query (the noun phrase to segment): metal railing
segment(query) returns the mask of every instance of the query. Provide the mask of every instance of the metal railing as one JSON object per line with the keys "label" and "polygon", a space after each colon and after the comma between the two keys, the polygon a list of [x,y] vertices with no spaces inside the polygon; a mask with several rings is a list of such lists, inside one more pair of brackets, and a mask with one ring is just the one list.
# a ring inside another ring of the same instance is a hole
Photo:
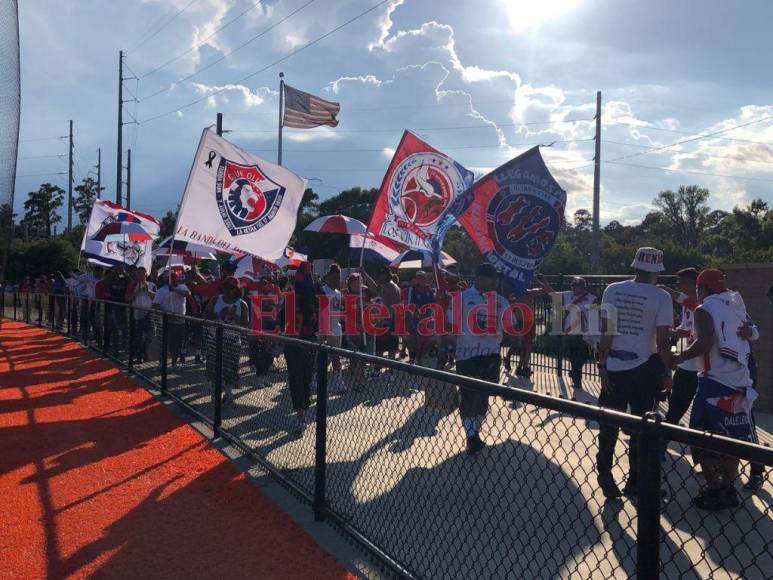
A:
{"label": "metal railing", "polygon": [[[657,413],[641,417],[296,338],[255,334],[243,328],[115,303],[54,296],[2,295],[2,316],[44,326],[72,337],[138,375],[212,426],[215,437],[223,437],[244,451],[312,506],[316,521],[330,521],[384,563],[394,575],[416,578],[509,578],[728,577],[765,578],[773,568],[773,520],[770,469],[764,475],[763,489],[755,494],[742,493],[735,508],[712,512],[701,511],[690,503],[702,485],[689,451],[739,457],[744,477],[751,464],[773,467],[773,449],[661,422]],[[631,498],[606,500],[597,484],[595,460],[600,423],[625,433],[614,453],[613,477],[622,485],[629,469],[629,437],[637,438],[638,481]],[[459,388],[489,396],[490,406],[482,433],[487,447],[478,456],[468,456],[457,410]]]}

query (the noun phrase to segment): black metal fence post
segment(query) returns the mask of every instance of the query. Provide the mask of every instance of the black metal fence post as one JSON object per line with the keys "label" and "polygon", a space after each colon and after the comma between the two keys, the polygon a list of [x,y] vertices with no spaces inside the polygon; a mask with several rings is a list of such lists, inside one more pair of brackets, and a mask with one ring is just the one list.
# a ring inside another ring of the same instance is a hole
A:
{"label": "black metal fence post", "polygon": [[56,322],[57,318],[56,313],[56,296],[52,294],[48,294],[48,309],[49,323],[52,332],[56,330]]}
{"label": "black metal fence post", "polygon": [[80,304],[81,320],[81,334],[83,342],[86,346],[88,344],[89,334],[89,327],[91,323],[90,310],[91,305],[88,299],[83,299]]}
{"label": "black metal fence post", "polygon": [[160,361],[161,385],[161,393],[165,395],[167,387],[167,369],[168,347],[168,318],[166,313],[162,313],[162,320],[161,348]]}
{"label": "black metal fence post", "polygon": [[112,308],[107,304],[103,302],[101,303],[97,303],[97,308],[101,304],[102,309],[101,318],[101,330],[100,334],[101,342],[101,349],[103,354],[107,355],[107,352],[110,345],[109,342],[108,337],[111,334],[108,330],[108,320],[109,308]]}
{"label": "black metal fence post", "polygon": [[17,303],[17,295],[15,291],[12,295],[13,318],[15,322],[17,318],[17,307],[16,309]]}
{"label": "black metal fence post", "polygon": [[129,320],[128,321],[128,336],[127,340],[128,344],[128,356],[127,367],[129,372],[132,373],[133,369],[135,349],[135,341],[136,323],[134,315],[134,310],[131,306],[127,306]]}
{"label": "black metal fence post", "polygon": [[36,302],[37,310],[37,325],[41,328],[43,325],[43,309],[42,305],[43,295],[38,293]]}
{"label": "black metal fence post", "polygon": [[642,420],[643,429],[639,436],[638,445],[638,490],[637,513],[637,577],[641,580],[658,579],[660,574],[660,527],[661,505],[661,439],[659,427],[659,419],[655,413],[648,413]]}
{"label": "black metal fence post", "polygon": [[24,322],[28,324],[30,323],[30,298],[31,294],[28,292],[26,295],[25,301],[25,305]]}
{"label": "black metal fence post", "polygon": [[327,405],[328,391],[327,387],[328,369],[328,352],[320,349],[317,353],[318,366],[317,371],[316,423],[315,460],[315,475],[313,508],[315,521],[320,522],[325,520],[326,502],[326,441],[327,419]]}
{"label": "black metal fence post", "polygon": [[223,377],[223,326],[217,325],[215,332],[215,343],[216,347],[215,356],[215,377],[213,399],[214,408],[213,413],[213,438],[219,437],[222,420],[222,399]]}

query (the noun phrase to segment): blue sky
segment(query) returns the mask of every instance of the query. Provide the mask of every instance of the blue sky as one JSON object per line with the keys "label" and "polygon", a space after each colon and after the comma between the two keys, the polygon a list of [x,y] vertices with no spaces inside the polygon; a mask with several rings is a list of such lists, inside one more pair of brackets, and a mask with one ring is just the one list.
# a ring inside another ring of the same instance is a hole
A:
{"label": "blue sky", "polygon": [[[568,211],[590,206],[592,193],[593,121],[596,89],[603,91],[602,221],[636,222],[646,214],[657,191],[695,182],[712,190],[711,206],[728,210],[757,196],[773,202],[773,76],[770,72],[772,4],[766,0],[681,2],[665,0],[390,0],[319,43],[246,80],[238,82],[377,4],[377,0],[125,0],[118,2],[99,0],[26,0],[20,3],[22,74],[21,144],[16,193],[17,212],[30,189],[47,180],[66,186],[66,175],[39,175],[66,171],[67,140],[36,140],[66,135],[68,119],[75,120],[76,182],[96,164],[96,148],[102,147],[104,195],[114,200],[118,49],[126,49],[128,67],[140,80],[127,80],[125,98],[138,95],[140,103],[127,102],[125,120],[141,123],[124,127],[124,145],[133,147],[133,207],[158,215],[177,206],[201,130],[222,111],[228,139],[270,161],[276,160],[278,71],[284,71],[288,84],[341,103],[339,127],[285,131],[284,165],[309,179],[323,199],[349,186],[378,186],[403,129],[410,129],[479,175],[535,144],[557,142],[542,152],[556,178],[568,192]],[[676,142],[719,131],[720,135],[667,147]]]}

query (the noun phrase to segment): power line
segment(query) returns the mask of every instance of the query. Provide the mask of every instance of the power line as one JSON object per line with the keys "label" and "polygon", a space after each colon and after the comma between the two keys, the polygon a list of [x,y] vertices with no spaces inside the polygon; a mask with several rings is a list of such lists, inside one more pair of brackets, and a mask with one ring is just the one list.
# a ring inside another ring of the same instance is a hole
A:
{"label": "power line", "polygon": [[[614,126],[618,125],[622,126],[626,126],[639,129],[658,131],[691,136],[697,136],[703,134],[699,132],[678,130],[652,126],[644,126],[634,123],[613,122],[605,124],[605,126]],[[737,138],[725,137],[715,137],[718,139],[737,142],[766,145],[773,145],[773,143],[761,141]]]}
{"label": "power line", "polygon": [[43,141],[58,140],[67,139],[70,137],[67,135],[64,136],[52,137],[35,138],[31,139],[26,139],[20,140],[21,143],[28,142],[38,142]]}
{"label": "power line", "polygon": [[189,0],[191,1],[181,9],[177,11],[174,15],[161,26],[152,33],[142,39],[129,50],[129,52],[136,50],[154,37],[162,30],[170,24],[183,12],[198,0]]}
{"label": "power line", "polygon": [[[331,153],[374,152],[384,152],[387,147],[379,148],[359,148],[337,149],[284,149],[283,152],[308,153]],[[466,146],[439,147],[440,149],[447,150],[486,149],[498,149],[502,147],[501,145],[470,145]],[[544,142],[525,142],[521,143],[507,143],[506,145],[511,147],[544,145]],[[578,139],[553,141],[552,144],[557,144],[592,141],[594,139]],[[276,150],[275,148],[264,148],[260,149],[251,149],[250,152],[272,152]]]}
{"label": "power line", "polygon": [[[769,165],[773,165],[773,162],[769,161],[750,159],[741,157],[706,153],[698,151],[699,152],[674,152],[677,154],[681,154],[688,155],[711,158],[717,158],[733,160],[748,163],[756,163]],[[607,143],[632,147],[641,148],[649,148],[650,146],[632,143],[609,140],[602,140],[603,143]]]}
{"label": "power line", "polygon": [[174,86],[178,84],[186,81],[198,75],[202,72],[212,67],[266,34],[299,12],[317,0],[308,0],[307,2],[280,20],[249,39],[234,49],[222,55],[217,59],[198,70],[175,81],[170,85],[147,96],[142,99],[143,102],[168,91]]}
{"label": "power line", "polygon": [[67,172],[51,172],[49,173],[30,174],[18,175],[16,176],[17,178],[36,177],[55,175],[67,175]]}
{"label": "power line", "polygon": [[139,79],[143,79],[155,73],[180,59],[184,56],[206,44],[211,38],[253,9],[262,4],[262,0],[258,0],[231,20],[217,29],[198,44],[186,50],[159,66],[140,76]]}
{"label": "power line", "polygon": [[[340,25],[295,50],[260,69],[236,81],[231,84],[241,83],[263,72],[301,52],[334,34],[340,30],[388,2],[390,0],[381,0],[381,1]],[[226,88],[222,88],[193,101],[187,104],[170,111],[163,113],[142,121],[143,124],[154,120],[177,112],[223,92]]]}
{"label": "power line", "polygon": [[621,156],[609,161],[618,161],[668,149],[680,145],[706,139],[721,134],[755,124],[768,121],[773,119],[773,115],[750,121],[742,124],[716,131],[683,139],[668,145],[656,146],[640,152]]}
{"label": "power line", "polygon": [[22,160],[44,159],[46,158],[60,158],[65,157],[68,155],[66,154],[54,154],[50,155],[46,155],[32,156],[20,157],[17,159]]}
{"label": "power line", "polygon": [[[482,128],[507,127],[520,127],[574,123],[588,121],[593,119],[571,119],[573,120],[546,122],[512,123],[501,123],[493,121],[485,124],[473,125],[424,128],[418,128],[410,129],[414,132],[424,132],[454,130],[461,130]],[[384,129],[336,129],[335,132],[358,133],[401,133],[405,130],[404,128]],[[234,130],[233,133],[245,133],[249,134],[256,133],[273,133],[277,130]],[[593,138],[573,140],[571,141],[588,141],[593,140]],[[566,142],[563,140],[556,140],[555,142]],[[537,144],[545,143],[544,141]]]}
{"label": "power line", "polygon": [[673,169],[655,166],[626,163],[625,163],[612,160],[604,162],[607,163],[624,166],[663,171],[663,172],[674,173],[679,173],[699,175],[726,178],[773,183],[773,179],[759,178],[736,175],[719,174],[678,169]]}

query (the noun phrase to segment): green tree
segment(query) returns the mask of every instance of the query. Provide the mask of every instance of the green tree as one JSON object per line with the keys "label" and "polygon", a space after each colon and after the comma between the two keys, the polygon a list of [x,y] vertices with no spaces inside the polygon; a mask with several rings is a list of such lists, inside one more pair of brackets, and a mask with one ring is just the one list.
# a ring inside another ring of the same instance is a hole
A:
{"label": "green tree", "polygon": [[677,191],[667,190],[660,192],[653,202],[662,216],[665,223],[669,226],[672,237],[681,243],[690,247],[697,247],[709,222],[708,217],[710,209],[707,203],[710,193],[708,189],[702,188],[697,185],[680,186]]}
{"label": "green tree", "polygon": [[94,202],[98,197],[100,192],[104,190],[104,187],[99,188],[98,192],[97,182],[90,177],[86,177],[81,184],[75,187],[76,196],[73,203],[75,210],[78,215],[80,223],[85,225],[88,222]]}
{"label": "green tree", "polygon": [[8,270],[8,278],[12,280],[19,280],[25,276],[35,277],[44,274],[48,275],[58,270],[65,273],[77,265],[78,257],[78,251],[67,241],[61,238],[49,238],[51,239],[37,240],[26,243],[20,243],[9,257]]}
{"label": "green tree", "polygon": [[58,186],[47,183],[43,183],[36,192],[28,192],[28,198],[24,204],[25,213],[24,220],[31,236],[37,236],[50,237],[53,225],[62,221],[58,211],[63,205],[65,191]]}
{"label": "green tree", "polygon": [[161,240],[165,239],[165,238],[174,234],[175,233],[177,217],[177,211],[167,210],[166,214],[161,218],[160,222],[161,224],[159,234]]}

